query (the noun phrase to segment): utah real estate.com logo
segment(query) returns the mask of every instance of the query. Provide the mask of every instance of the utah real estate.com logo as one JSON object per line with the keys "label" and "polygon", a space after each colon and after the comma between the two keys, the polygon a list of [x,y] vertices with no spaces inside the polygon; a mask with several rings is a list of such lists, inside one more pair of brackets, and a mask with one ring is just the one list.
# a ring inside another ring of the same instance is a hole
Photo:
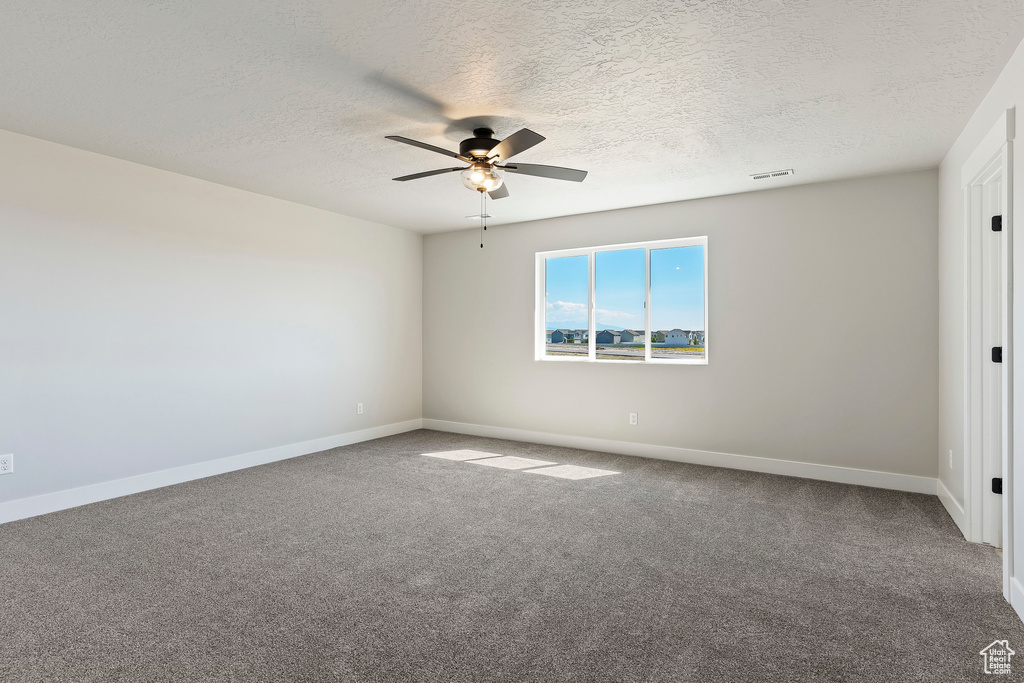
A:
{"label": "utah real estate.com logo", "polygon": [[1015,652],[1011,649],[1007,640],[996,640],[983,649],[979,653],[984,659],[984,674],[1011,674],[1011,665],[1010,661]]}

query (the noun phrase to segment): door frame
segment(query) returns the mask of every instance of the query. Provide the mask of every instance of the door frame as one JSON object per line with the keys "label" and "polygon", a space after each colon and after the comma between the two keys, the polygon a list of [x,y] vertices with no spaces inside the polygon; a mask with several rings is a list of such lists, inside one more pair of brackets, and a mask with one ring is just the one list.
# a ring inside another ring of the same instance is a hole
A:
{"label": "door frame", "polygon": [[[1000,370],[1002,389],[1001,419],[1002,505],[1003,588],[1004,597],[1021,613],[1024,608],[1024,591],[1016,580],[1013,547],[1014,480],[1013,475],[1013,298],[1013,248],[1012,213],[1014,109],[1008,109],[999,119],[963,165],[961,172],[961,184],[964,202],[964,411],[963,475],[964,487],[964,534],[968,541],[983,542],[985,535],[983,511],[986,491],[990,483],[984,479],[983,444],[986,440],[984,414],[983,379],[989,352],[983,345],[983,319],[984,291],[983,264],[985,253],[983,238],[991,228],[988,216],[982,215],[988,185],[997,178],[1003,187],[999,201],[1004,239],[1001,251],[1001,326],[1003,355]],[[1011,593],[1020,594],[1017,600],[1012,599]]]}

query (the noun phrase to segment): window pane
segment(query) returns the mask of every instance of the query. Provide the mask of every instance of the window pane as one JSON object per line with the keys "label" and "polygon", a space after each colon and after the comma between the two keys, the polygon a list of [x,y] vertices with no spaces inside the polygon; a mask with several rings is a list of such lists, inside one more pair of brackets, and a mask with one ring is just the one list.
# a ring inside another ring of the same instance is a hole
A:
{"label": "window pane", "polygon": [[589,318],[588,313],[589,291],[589,260],[587,255],[545,259],[546,282],[545,293],[545,329],[546,335],[545,356],[576,356],[587,358],[589,351]]}
{"label": "window pane", "polygon": [[705,341],[704,246],[699,246],[682,247],[651,250],[651,305],[653,337],[652,342],[652,358],[680,359],[685,358],[703,359],[705,355]]}
{"label": "window pane", "polygon": [[645,298],[645,248],[596,252],[596,358],[602,360],[644,360],[645,350],[644,330],[645,324],[644,306]]}

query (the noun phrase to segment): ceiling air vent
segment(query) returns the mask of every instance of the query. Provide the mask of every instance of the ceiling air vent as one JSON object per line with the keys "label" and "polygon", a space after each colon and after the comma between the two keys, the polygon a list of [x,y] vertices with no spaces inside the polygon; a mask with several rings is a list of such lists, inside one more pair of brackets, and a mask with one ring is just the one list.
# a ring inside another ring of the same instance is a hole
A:
{"label": "ceiling air vent", "polygon": [[760,180],[794,175],[793,169],[784,169],[775,171],[754,174],[749,177],[754,180]]}

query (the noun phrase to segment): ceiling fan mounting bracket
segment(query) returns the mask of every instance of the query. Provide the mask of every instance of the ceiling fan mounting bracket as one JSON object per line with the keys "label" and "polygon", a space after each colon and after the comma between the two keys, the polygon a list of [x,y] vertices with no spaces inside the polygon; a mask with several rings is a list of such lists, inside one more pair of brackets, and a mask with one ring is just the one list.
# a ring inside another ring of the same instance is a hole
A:
{"label": "ceiling fan mounting bracket", "polygon": [[463,140],[460,144],[460,155],[472,158],[477,158],[486,157],[488,152],[500,142],[493,138],[494,133],[490,128],[475,128],[473,132],[474,137]]}

